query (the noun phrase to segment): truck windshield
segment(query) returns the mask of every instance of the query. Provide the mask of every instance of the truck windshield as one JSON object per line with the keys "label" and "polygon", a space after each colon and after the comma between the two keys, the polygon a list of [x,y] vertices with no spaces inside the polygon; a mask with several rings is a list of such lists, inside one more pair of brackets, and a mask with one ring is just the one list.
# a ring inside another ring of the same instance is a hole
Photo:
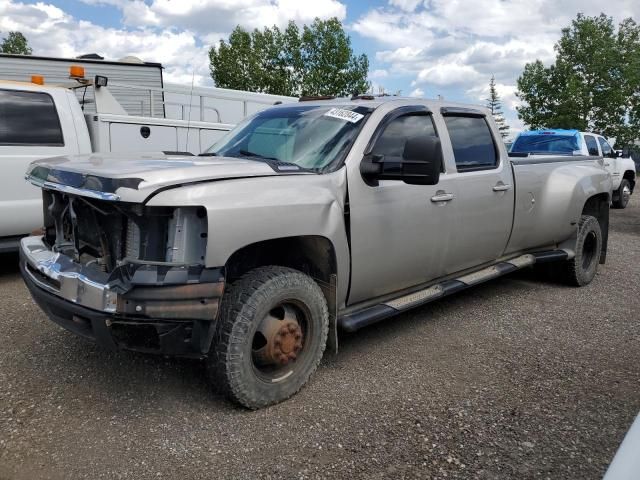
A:
{"label": "truck windshield", "polygon": [[571,154],[575,151],[580,149],[576,135],[540,134],[538,135],[520,135],[512,146],[510,151],[517,153],[550,153]]}
{"label": "truck windshield", "polygon": [[303,105],[274,107],[263,111],[241,123],[203,154],[296,164],[299,167],[316,171],[325,171],[340,164],[344,159],[371,110],[367,107],[347,105],[338,107]]}

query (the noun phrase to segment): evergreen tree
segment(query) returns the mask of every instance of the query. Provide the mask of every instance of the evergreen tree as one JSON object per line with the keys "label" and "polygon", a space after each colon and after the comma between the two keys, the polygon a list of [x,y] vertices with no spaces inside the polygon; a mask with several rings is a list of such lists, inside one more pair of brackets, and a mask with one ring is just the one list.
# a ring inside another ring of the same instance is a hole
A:
{"label": "evergreen tree", "polygon": [[490,111],[497,125],[502,138],[505,138],[509,136],[509,127],[506,122],[502,109],[501,101],[496,88],[494,75],[492,76],[489,83],[489,96],[486,100],[486,106]]}

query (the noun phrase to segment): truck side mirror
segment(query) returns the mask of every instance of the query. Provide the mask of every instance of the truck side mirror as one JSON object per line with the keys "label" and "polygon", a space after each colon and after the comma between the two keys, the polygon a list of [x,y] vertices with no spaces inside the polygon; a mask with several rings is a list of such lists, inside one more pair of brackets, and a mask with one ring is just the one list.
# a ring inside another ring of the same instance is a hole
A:
{"label": "truck side mirror", "polygon": [[443,157],[440,140],[434,136],[421,135],[409,138],[405,143],[401,160],[393,160],[381,155],[374,154],[365,156],[360,166],[361,173],[365,181],[370,185],[377,185],[377,180],[401,180],[408,184],[419,185],[437,185],[443,164]]}
{"label": "truck side mirror", "polygon": [[439,177],[442,169],[443,157],[440,139],[434,136],[417,136],[408,139],[405,144],[402,163],[402,175],[404,183],[420,185],[436,185],[439,181]]}

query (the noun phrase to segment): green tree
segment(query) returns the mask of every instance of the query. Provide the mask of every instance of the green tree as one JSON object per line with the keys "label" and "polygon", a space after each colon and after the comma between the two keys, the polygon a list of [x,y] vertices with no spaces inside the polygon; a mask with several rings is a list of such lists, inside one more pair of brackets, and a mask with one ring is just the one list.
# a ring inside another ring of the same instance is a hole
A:
{"label": "green tree", "polygon": [[0,52],[7,54],[13,54],[32,55],[32,49],[28,45],[28,41],[21,32],[15,31],[9,32],[7,37],[5,37],[0,45]]}
{"label": "green tree", "polygon": [[622,86],[622,97],[627,103],[622,107],[623,115],[627,117],[627,122],[621,126],[616,143],[623,146],[627,146],[635,142],[640,135],[640,27],[629,17],[620,24],[617,39],[619,48],[618,59],[620,70],[620,79]]}
{"label": "green tree", "polygon": [[563,29],[561,37],[555,46],[556,59],[553,65],[546,67],[538,60],[526,65],[517,82],[518,88],[517,96],[524,102],[517,110],[520,118],[532,128],[572,128],[596,131],[610,137],[616,137],[616,145],[625,145],[639,137],[640,115],[640,29],[632,19],[626,19],[618,27],[617,33],[612,18],[602,14],[596,17],[589,17],[579,14],[569,27]]}
{"label": "green tree", "polygon": [[504,115],[500,98],[496,88],[495,78],[492,74],[489,84],[489,96],[486,100],[486,106],[490,111],[497,125],[502,138],[505,138],[509,136],[509,127],[506,122]]}
{"label": "green tree", "polygon": [[307,95],[347,95],[353,93],[364,93],[370,87],[367,81],[368,61],[366,55],[353,55],[350,40],[337,18],[327,20],[316,19],[310,26],[305,25],[301,31],[294,22],[290,22],[283,32],[276,26],[248,32],[238,25],[226,41],[222,39],[217,47],[211,47],[209,52],[211,76],[218,87],[294,96]]}

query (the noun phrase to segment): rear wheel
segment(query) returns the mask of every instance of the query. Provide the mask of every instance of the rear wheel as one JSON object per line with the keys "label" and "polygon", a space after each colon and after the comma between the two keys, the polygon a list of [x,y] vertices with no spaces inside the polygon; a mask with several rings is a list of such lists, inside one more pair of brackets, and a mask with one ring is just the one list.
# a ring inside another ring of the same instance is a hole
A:
{"label": "rear wheel", "polygon": [[620,186],[616,193],[616,198],[613,202],[614,208],[622,209],[626,208],[627,205],[630,199],[631,193],[631,183],[626,179],[622,179]]}
{"label": "rear wheel", "polygon": [[598,221],[594,216],[583,215],[579,223],[576,245],[575,257],[565,264],[568,283],[575,286],[584,286],[588,284],[592,281],[596,274],[602,250],[603,242],[601,229]]}
{"label": "rear wheel", "polygon": [[295,394],[308,380],[319,364],[325,349],[328,331],[328,311],[325,298],[318,285],[310,277],[296,270],[275,266],[254,269],[233,284],[223,298],[215,344],[210,359],[210,373],[212,381],[232,400],[248,408],[256,409],[280,402]]}

